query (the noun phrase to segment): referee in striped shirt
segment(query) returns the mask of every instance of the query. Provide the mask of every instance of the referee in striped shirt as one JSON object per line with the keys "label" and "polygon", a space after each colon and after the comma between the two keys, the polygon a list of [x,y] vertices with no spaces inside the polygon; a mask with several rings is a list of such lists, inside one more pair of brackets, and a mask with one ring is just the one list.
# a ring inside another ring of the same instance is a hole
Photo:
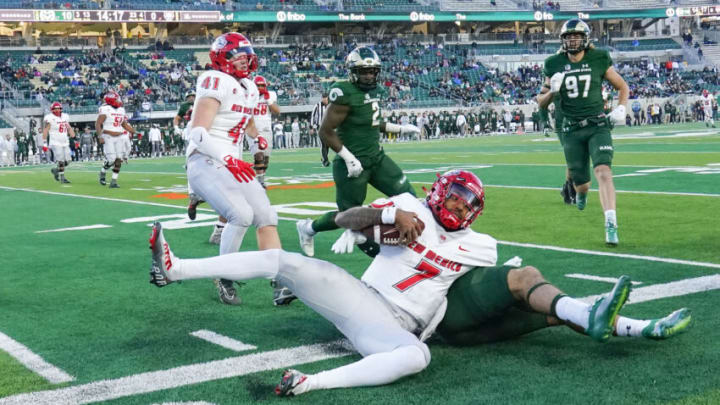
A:
{"label": "referee in striped shirt", "polygon": [[321,137],[319,137],[319,129],[322,123],[326,110],[328,106],[328,92],[323,92],[321,101],[317,103],[314,107],[312,111],[311,118],[311,125],[315,130],[315,137],[320,139],[321,147],[322,161],[322,165],[326,167],[330,165],[328,158],[328,153],[329,147],[323,142]]}

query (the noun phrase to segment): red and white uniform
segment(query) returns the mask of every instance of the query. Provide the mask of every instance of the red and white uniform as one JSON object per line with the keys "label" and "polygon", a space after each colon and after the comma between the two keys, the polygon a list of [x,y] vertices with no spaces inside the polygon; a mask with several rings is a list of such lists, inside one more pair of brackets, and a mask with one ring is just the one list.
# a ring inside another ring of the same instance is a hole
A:
{"label": "red and white uniform", "polygon": [[707,121],[711,121],[713,117],[713,108],[712,110],[714,98],[709,93],[708,94],[701,96],[701,100],[702,106],[704,113],[704,120]]}
{"label": "red and white uniform", "polygon": [[68,114],[62,113],[59,117],[53,113],[45,114],[43,121],[50,126],[48,133],[48,145],[53,152],[53,154],[55,161],[70,161],[71,159],[69,145],[68,130],[70,126]]}
{"label": "red and white uniform", "polygon": [[111,131],[115,133],[122,133],[118,137],[103,133],[104,143],[104,150],[107,161],[111,162],[117,159],[121,159],[126,156],[127,150],[127,141],[128,137],[122,135],[125,131],[122,125],[127,119],[124,107],[120,107],[116,108],[106,104],[99,107],[98,115],[104,115],[105,119],[103,123],[103,131]]}
{"label": "red and white uniform", "polygon": [[[268,91],[267,98],[261,93],[257,106],[254,110],[254,121],[260,137],[261,136],[268,142],[268,147],[263,151],[266,156],[269,156],[273,145],[272,120],[270,106],[277,103],[277,95],[275,91]],[[257,145],[249,136],[247,140],[250,147],[250,154],[253,155],[259,151]]]}
{"label": "red and white uniform", "polygon": [[212,150],[219,151],[217,157],[203,154],[191,136],[187,151],[187,169],[189,189],[206,201],[219,214],[228,219],[220,244],[220,254],[237,252],[241,244],[247,228],[252,225],[258,228],[277,225],[277,215],[260,183],[255,179],[249,182],[239,182],[219,159],[229,155],[241,160],[242,154],[242,137],[257,105],[259,95],[257,87],[251,79],[238,79],[222,72],[213,70],[204,72],[197,80],[196,99],[193,109],[196,115],[198,103],[204,98],[208,97],[219,101],[220,105],[209,130],[202,143],[212,142]]}
{"label": "red and white uniform", "polygon": [[[196,100],[192,110],[197,112],[197,103],[203,98],[207,97],[215,99],[221,103],[219,109],[208,132],[213,143],[224,151],[224,155],[230,155],[238,159],[242,158],[242,137],[249,122],[253,117],[254,111],[258,104],[259,94],[257,87],[251,79],[239,79],[219,71],[211,70],[203,73],[197,80],[196,93]],[[191,139],[187,151],[187,156],[193,155],[197,147]]]}
{"label": "red and white uniform", "polygon": [[469,229],[447,232],[436,221],[427,205],[408,193],[376,201],[372,206],[379,207],[394,206],[403,210],[417,213],[425,225],[424,231],[416,241],[407,246],[383,246],[362,277],[362,281],[377,290],[384,298],[413,317],[421,331],[424,330],[433,323],[442,319],[445,309],[447,292],[453,282],[472,268],[495,266],[497,258],[496,240],[488,235],[475,232]]}

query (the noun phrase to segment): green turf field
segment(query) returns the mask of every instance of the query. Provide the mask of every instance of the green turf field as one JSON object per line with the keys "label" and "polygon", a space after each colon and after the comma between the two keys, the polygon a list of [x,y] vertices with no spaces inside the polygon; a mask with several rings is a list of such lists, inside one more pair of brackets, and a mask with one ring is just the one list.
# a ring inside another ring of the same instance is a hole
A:
{"label": "green turf field", "polygon": [[[147,240],[152,220],[161,219],[177,256],[203,257],[217,254],[217,247],[207,242],[215,217],[205,204],[194,222],[186,220],[184,158],[135,159],[120,172],[120,189],[111,190],[96,183],[100,163],[73,163],[66,174],[72,185],[55,183],[47,166],[0,169],[0,266],[0,404],[74,404],[78,403],[137,404],[183,403],[228,404],[291,402],[313,404],[373,403],[528,404],[720,404],[720,320],[716,312],[720,291],[720,134],[696,124],[668,126],[616,129],[614,171],[618,205],[620,245],[613,249],[604,246],[603,219],[596,191],[590,192],[588,208],[582,212],[563,204],[558,192],[564,180],[564,161],[557,139],[531,136],[502,136],[385,145],[386,152],[402,167],[420,195],[438,173],[456,167],[472,169],[486,184],[486,209],[472,228],[499,239],[499,261],[518,255],[571,295],[585,297],[606,292],[613,284],[592,277],[616,278],[626,273],[639,282],[622,314],[637,318],[659,317],[681,307],[691,307],[695,321],[690,331],[664,343],[617,337],[602,345],[562,327],[543,330],[512,341],[459,349],[434,340],[430,345],[433,358],[428,368],[419,374],[384,387],[317,391],[292,399],[276,398],[273,392],[283,369],[292,366],[310,374],[359,359],[338,342],[342,337],[334,327],[297,301],[288,307],[273,308],[268,281],[252,281],[239,290],[244,302],[239,308],[221,305],[211,281],[189,281],[159,290],[148,283],[149,254]],[[299,251],[294,219],[317,216],[332,206],[335,194],[329,169],[321,167],[318,149],[274,152],[270,165],[269,196],[281,218],[279,230],[285,250]],[[340,230],[316,237],[316,257],[332,261],[359,277],[370,260],[361,253],[338,256],[329,251]],[[191,335],[198,331],[210,331],[256,347],[237,352]],[[253,250],[257,242],[249,231],[242,250]],[[380,196],[372,189],[367,199]]]}

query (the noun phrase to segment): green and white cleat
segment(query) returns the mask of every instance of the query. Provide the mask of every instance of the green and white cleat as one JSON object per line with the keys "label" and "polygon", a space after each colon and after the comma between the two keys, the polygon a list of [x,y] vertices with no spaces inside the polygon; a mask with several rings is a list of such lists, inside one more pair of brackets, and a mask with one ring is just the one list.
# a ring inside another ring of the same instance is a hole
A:
{"label": "green and white cleat", "polygon": [[582,193],[578,192],[576,195],[576,201],[577,209],[581,211],[585,209],[587,202],[587,193]]}
{"label": "green and white cleat", "polygon": [[683,308],[678,310],[677,310],[663,318],[652,320],[650,324],[642,330],[642,336],[649,339],[658,340],[668,339],[687,330],[691,324],[692,320],[691,311],[687,308]]}
{"label": "green and white cleat", "polygon": [[607,223],[605,227],[605,237],[606,245],[610,247],[616,247],[619,242],[617,225],[611,223]]}
{"label": "green and white cleat", "polygon": [[620,310],[628,298],[631,290],[631,279],[627,276],[623,274],[619,279],[609,294],[597,300],[592,306],[589,313],[588,327],[585,332],[594,340],[601,342],[607,341],[613,333],[615,321]]}

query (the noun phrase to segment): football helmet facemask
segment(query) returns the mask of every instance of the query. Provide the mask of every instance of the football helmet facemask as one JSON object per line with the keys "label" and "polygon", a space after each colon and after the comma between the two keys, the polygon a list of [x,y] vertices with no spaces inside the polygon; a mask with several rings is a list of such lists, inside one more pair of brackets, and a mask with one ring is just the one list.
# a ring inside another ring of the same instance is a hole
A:
{"label": "football helmet facemask", "polygon": [[[562,50],[571,54],[576,54],[589,48],[590,44],[590,34],[591,30],[588,24],[579,19],[571,19],[564,23],[561,29],[560,37],[562,44]],[[577,39],[575,35],[571,36],[571,34],[580,34],[582,37]]]}
{"label": "football helmet facemask", "polygon": [[349,81],[361,90],[366,91],[372,90],[376,88],[382,64],[380,58],[374,50],[368,47],[358,47],[348,54],[345,61],[346,67],[349,71]]}
{"label": "football helmet facemask", "polygon": [[[447,231],[455,231],[465,229],[470,226],[477,216],[481,215],[484,208],[484,189],[481,181],[476,175],[471,172],[463,170],[453,170],[438,176],[426,198],[427,203],[431,210],[437,222]],[[460,218],[445,207],[445,202],[451,195],[463,201],[468,209],[468,211],[464,218]]]}
{"label": "football helmet facemask", "polygon": [[[213,69],[220,71],[241,79],[247,77],[258,68],[258,59],[248,39],[240,33],[234,32],[226,33],[218,37],[213,43],[209,54]],[[245,55],[247,59],[246,68],[241,70],[236,68],[232,60],[240,55]]]}
{"label": "football helmet facemask", "polygon": [[254,82],[258,88],[259,93],[263,95],[267,93],[268,93],[267,85],[267,81],[264,77],[260,75],[256,75],[253,80],[254,80]]}
{"label": "football helmet facemask", "polygon": [[57,102],[55,102],[51,105],[50,110],[50,111],[55,115],[59,117],[62,115],[62,107],[61,103]]}

